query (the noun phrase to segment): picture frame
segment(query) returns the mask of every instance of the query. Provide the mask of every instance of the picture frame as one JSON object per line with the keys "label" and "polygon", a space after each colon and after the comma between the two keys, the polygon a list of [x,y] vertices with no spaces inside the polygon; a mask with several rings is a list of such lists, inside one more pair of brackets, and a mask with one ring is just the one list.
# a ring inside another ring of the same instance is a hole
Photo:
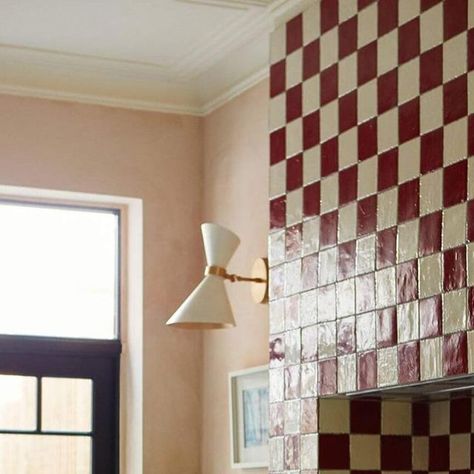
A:
{"label": "picture frame", "polygon": [[268,452],[269,408],[268,394],[269,380],[268,365],[260,366],[229,373],[229,403],[230,421],[231,467],[235,469],[245,469],[268,468],[269,464]]}

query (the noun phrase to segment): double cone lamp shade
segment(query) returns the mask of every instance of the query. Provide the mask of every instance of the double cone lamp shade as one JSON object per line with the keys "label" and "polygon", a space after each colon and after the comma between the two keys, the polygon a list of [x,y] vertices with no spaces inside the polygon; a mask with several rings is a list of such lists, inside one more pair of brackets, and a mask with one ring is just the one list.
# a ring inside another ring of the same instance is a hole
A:
{"label": "double cone lamp shade", "polygon": [[265,304],[267,300],[267,259],[257,259],[254,265],[252,277],[247,278],[227,273],[226,269],[227,265],[240,243],[238,236],[224,227],[210,223],[204,223],[201,227],[207,264],[204,277],[200,283],[181,305],[166,324],[177,327],[191,329],[214,329],[235,327],[235,320],[228,297],[225,281],[248,281],[255,285],[253,289],[254,299]]}

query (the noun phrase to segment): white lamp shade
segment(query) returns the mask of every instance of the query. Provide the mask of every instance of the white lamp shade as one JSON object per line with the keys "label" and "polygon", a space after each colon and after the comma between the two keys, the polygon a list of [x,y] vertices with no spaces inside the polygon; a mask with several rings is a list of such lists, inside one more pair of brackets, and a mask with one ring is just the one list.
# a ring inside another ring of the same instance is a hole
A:
{"label": "white lamp shade", "polygon": [[[235,322],[225,286],[225,281],[223,277],[211,274],[204,277],[202,281],[186,299],[168,321],[167,324],[182,328],[195,329],[207,329],[226,328],[235,326]],[[208,266],[216,266],[225,268],[240,242],[239,238],[229,230],[215,224],[206,223],[201,226],[207,262]]]}

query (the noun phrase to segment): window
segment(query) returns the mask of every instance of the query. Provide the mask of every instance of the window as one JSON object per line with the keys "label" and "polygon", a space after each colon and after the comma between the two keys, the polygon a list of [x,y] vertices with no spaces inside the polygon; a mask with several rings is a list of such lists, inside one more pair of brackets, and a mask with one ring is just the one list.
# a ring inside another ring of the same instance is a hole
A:
{"label": "window", "polygon": [[0,473],[5,474],[118,474],[118,421],[119,358],[121,347],[119,337],[119,239],[120,217],[118,211],[0,201],[0,336]]}

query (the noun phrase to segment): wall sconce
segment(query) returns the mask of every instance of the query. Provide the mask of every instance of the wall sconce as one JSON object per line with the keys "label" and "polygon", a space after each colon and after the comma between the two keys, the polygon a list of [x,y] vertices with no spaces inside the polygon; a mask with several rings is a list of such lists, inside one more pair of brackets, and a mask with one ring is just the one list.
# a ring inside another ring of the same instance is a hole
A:
{"label": "wall sconce", "polygon": [[258,303],[266,303],[268,299],[268,266],[267,259],[261,258],[257,259],[253,265],[251,278],[227,273],[226,266],[240,243],[240,239],[231,231],[221,226],[210,223],[203,223],[201,227],[207,264],[203,280],[180,306],[166,324],[189,329],[216,329],[234,327],[235,322],[224,282],[227,280],[231,282],[251,282],[253,299]]}

